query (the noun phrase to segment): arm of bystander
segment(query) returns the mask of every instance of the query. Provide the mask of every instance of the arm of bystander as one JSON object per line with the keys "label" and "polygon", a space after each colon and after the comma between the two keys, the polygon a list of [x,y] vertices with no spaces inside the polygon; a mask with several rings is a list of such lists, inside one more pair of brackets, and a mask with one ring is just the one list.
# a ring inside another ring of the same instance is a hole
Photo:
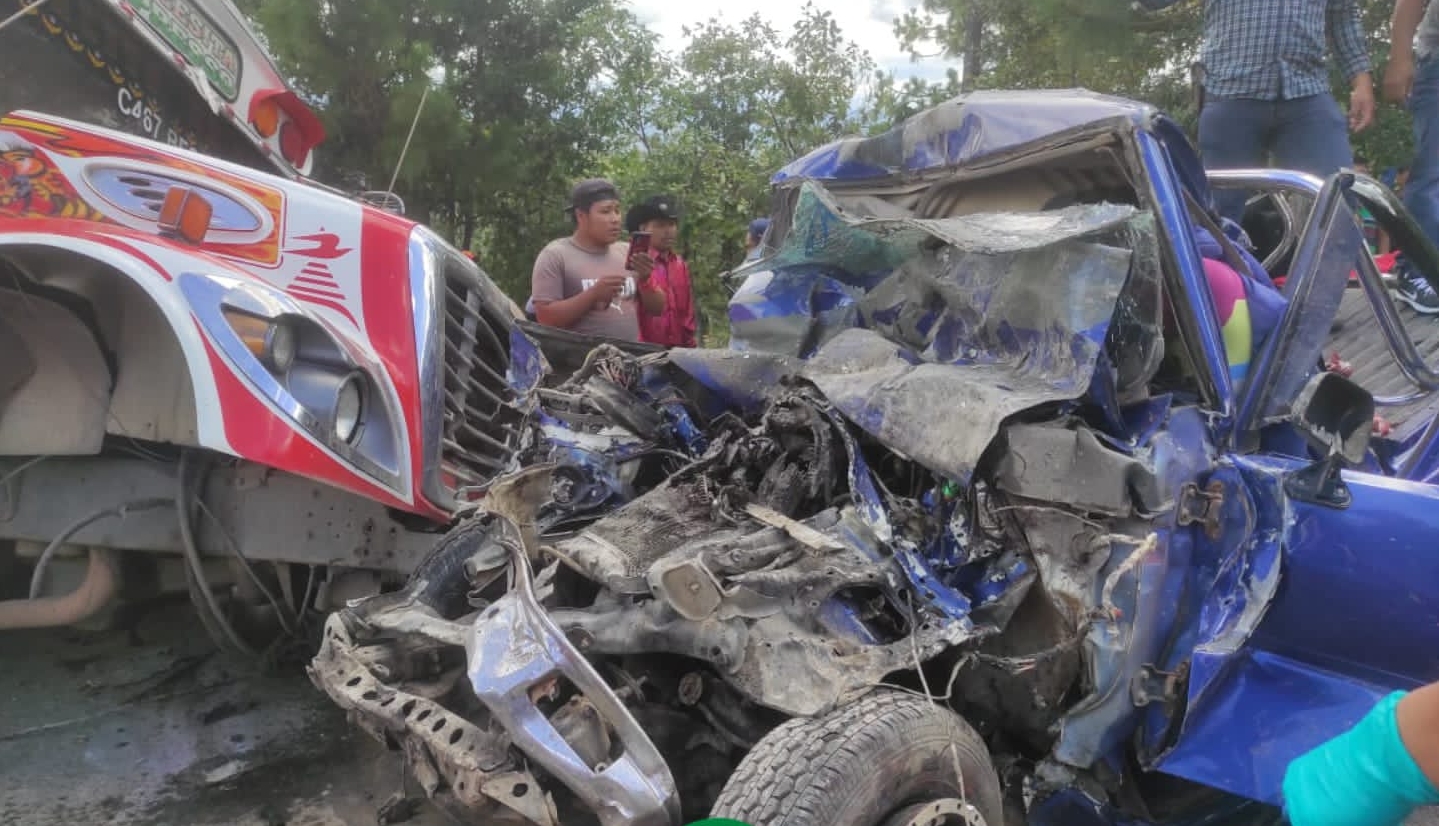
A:
{"label": "arm of bystander", "polygon": [[1326,27],[1330,44],[1339,68],[1351,85],[1349,105],[1349,124],[1352,132],[1359,132],[1371,125],[1375,115],[1375,104],[1371,61],[1367,49],[1362,21],[1356,0],[1328,0],[1326,11]]}
{"label": "arm of bystander", "polygon": [[541,324],[566,329],[573,329],[584,316],[596,307],[609,303],[624,290],[625,276],[619,275],[603,278],[587,289],[572,296],[565,296],[563,255],[557,250],[547,247],[536,259],[532,273],[532,288],[531,295],[537,319]]}

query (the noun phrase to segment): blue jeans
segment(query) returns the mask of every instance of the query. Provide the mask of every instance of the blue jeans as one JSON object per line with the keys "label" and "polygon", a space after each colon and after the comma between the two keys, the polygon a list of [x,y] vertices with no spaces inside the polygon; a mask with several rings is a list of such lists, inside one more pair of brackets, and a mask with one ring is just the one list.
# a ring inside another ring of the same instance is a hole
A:
{"label": "blue jeans", "polygon": [[[1291,100],[1213,99],[1206,102],[1199,121],[1199,148],[1205,168],[1211,171],[1229,169],[1266,167],[1268,156],[1272,155],[1275,167],[1306,172],[1325,178],[1353,163],[1346,115],[1330,94],[1320,94]],[[1217,190],[1215,194],[1216,207],[1222,216],[1239,222],[1248,193],[1241,190]]]}
{"label": "blue jeans", "polygon": [[1439,245],[1439,55],[1432,55],[1420,61],[1417,67],[1409,105],[1413,120],[1415,150],[1409,177],[1404,189],[1404,202],[1420,227],[1432,241]]}

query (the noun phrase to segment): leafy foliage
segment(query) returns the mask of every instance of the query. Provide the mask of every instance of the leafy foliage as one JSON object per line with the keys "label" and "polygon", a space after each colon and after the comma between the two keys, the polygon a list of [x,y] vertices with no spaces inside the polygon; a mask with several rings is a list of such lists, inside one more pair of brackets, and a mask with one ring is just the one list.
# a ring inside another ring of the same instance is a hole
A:
{"label": "leafy foliage", "polygon": [[[282,67],[322,113],[331,136],[321,154],[320,178],[350,190],[387,188],[417,110],[416,133],[394,185],[413,215],[448,233],[457,245],[474,250],[487,271],[518,301],[526,299],[533,256],[549,240],[570,231],[562,210],[572,181],[597,174],[613,178],[630,202],[662,192],[674,195],[685,209],[679,242],[695,276],[697,298],[712,344],[723,341],[725,292],[717,276],[740,262],[745,226],[768,209],[768,179],[777,168],[819,144],[846,133],[878,133],[928,106],[972,88],[1082,87],[1149,101],[1192,128],[1196,117],[1189,67],[1200,57],[1203,2],[1184,0],[1162,12],[1144,12],[1128,0],[924,0],[894,23],[895,36],[915,54],[936,48],[956,61],[944,81],[898,80],[845,37],[835,16],[808,4],[794,29],[782,33],[756,15],[733,25],[714,19],[688,30],[681,48],[669,51],[617,0],[242,0],[242,9],[257,21]],[[1411,149],[1407,114],[1385,105],[1375,126],[1355,139],[1356,150],[1378,168],[1406,163]],[[1388,54],[1390,1],[1360,0],[1375,60]]]}
{"label": "leafy foliage", "polygon": [[[1355,154],[1367,160],[1376,173],[1388,167],[1404,167],[1408,165],[1413,153],[1413,139],[1410,116],[1401,107],[1380,104],[1375,124],[1353,139]],[[1361,0],[1361,11],[1368,40],[1369,52],[1375,63],[1376,95],[1390,49],[1390,33],[1389,22],[1394,3],[1377,0]],[[1336,80],[1336,91],[1342,91]]]}
{"label": "leafy foliage", "polygon": [[518,301],[527,297],[532,258],[547,241],[570,230],[562,212],[572,181],[594,175],[612,176],[631,201],[661,192],[675,193],[686,209],[680,244],[696,276],[698,301],[706,318],[721,319],[726,296],[716,276],[740,260],[748,220],[767,211],[767,180],[776,168],[816,144],[861,127],[851,110],[874,71],[868,56],[843,37],[834,16],[809,6],[787,38],[756,16],[733,26],[713,20],[687,32],[687,44],[676,54],[665,53],[633,15],[612,0],[356,0],[338,5],[325,0],[246,0],[243,9],[257,21],[282,67],[322,112],[330,136],[318,176],[348,190],[386,188],[400,158],[405,137],[418,111],[416,134],[395,180],[411,214],[449,233],[456,245],[475,250],[483,266]]}
{"label": "leafy foliage", "polygon": [[[529,270],[517,266],[564,226],[558,198],[568,189],[571,172],[593,162],[614,130],[611,123],[593,121],[597,89],[592,77],[611,41],[603,20],[617,13],[608,0],[347,0],[250,0],[248,10],[258,22],[283,69],[318,104],[330,135],[318,176],[346,189],[385,189],[398,167],[395,189],[407,202],[408,213],[450,232],[457,245],[479,248],[497,280],[518,295],[527,284]],[[404,140],[418,114],[414,139],[399,166]]]}
{"label": "leafy foliage", "polygon": [[[650,88],[659,101],[650,109],[649,123],[618,136],[600,168],[633,201],[664,192],[673,194],[685,209],[679,247],[691,266],[705,333],[715,342],[725,338],[727,325],[722,323],[727,296],[718,276],[742,259],[744,231],[751,219],[768,211],[768,178],[776,169],[817,144],[861,128],[850,109],[874,70],[868,56],[843,37],[833,16],[808,5],[792,35],[786,39],[756,15],[732,27],[713,20],[686,32],[689,43],[671,62],[664,54],[653,57],[669,67],[667,82]],[[623,99],[635,93],[616,84],[609,92]],[[644,141],[632,140],[635,133],[645,134]]]}

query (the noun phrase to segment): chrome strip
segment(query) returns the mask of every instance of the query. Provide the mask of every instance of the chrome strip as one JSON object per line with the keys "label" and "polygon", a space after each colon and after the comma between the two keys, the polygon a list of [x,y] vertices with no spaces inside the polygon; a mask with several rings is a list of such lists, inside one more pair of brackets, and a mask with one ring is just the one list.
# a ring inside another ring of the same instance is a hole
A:
{"label": "chrome strip", "polygon": [[1213,299],[1208,289],[1183,190],[1166,149],[1150,133],[1138,132],[1135,136],[1136,149],[1148,179],[1147,197],[1157,215],[1161,241],[1161,254],[1168,253],[1165,281],[1173,303],[1182,341],[1194,359],[1202,394],[1224,420],[1231,419],[1235,408],[1235,397]]}
{"label": "chrome strip", "polygon": [[1252,168],[1248,169],[1216,170],[1207,172],[1207,176],[1212,186],[1224,189],[1252,189],[1279,190],[1316,197],[1324,185],[1323,179],[1303,172],[1275,169]]}
{"label": "chrome strip", "polygon": [[440,476],[441,467],[444,405],[444,343],[443,316],[439,296],[440,261],[443,252],[430,230],[418,225],[411,232],[408,253],[408,274],[416,348],[421,442],[420,488],[424,497],[437,507],[451,511],[456,504],[452,493],[443,486]]}

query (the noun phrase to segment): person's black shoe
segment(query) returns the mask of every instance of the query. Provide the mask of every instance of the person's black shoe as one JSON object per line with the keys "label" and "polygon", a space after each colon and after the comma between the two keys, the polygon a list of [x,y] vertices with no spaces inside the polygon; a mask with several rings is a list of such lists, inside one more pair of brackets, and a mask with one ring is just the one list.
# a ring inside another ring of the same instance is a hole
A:
{"label": "person's black shoe", "polygon": [[1418,313],[1429,315],[1439,314],[1439,294],[1423,276],[1407,268],[1398,274],[1394,288],[1396,300],[1405,303]]}

